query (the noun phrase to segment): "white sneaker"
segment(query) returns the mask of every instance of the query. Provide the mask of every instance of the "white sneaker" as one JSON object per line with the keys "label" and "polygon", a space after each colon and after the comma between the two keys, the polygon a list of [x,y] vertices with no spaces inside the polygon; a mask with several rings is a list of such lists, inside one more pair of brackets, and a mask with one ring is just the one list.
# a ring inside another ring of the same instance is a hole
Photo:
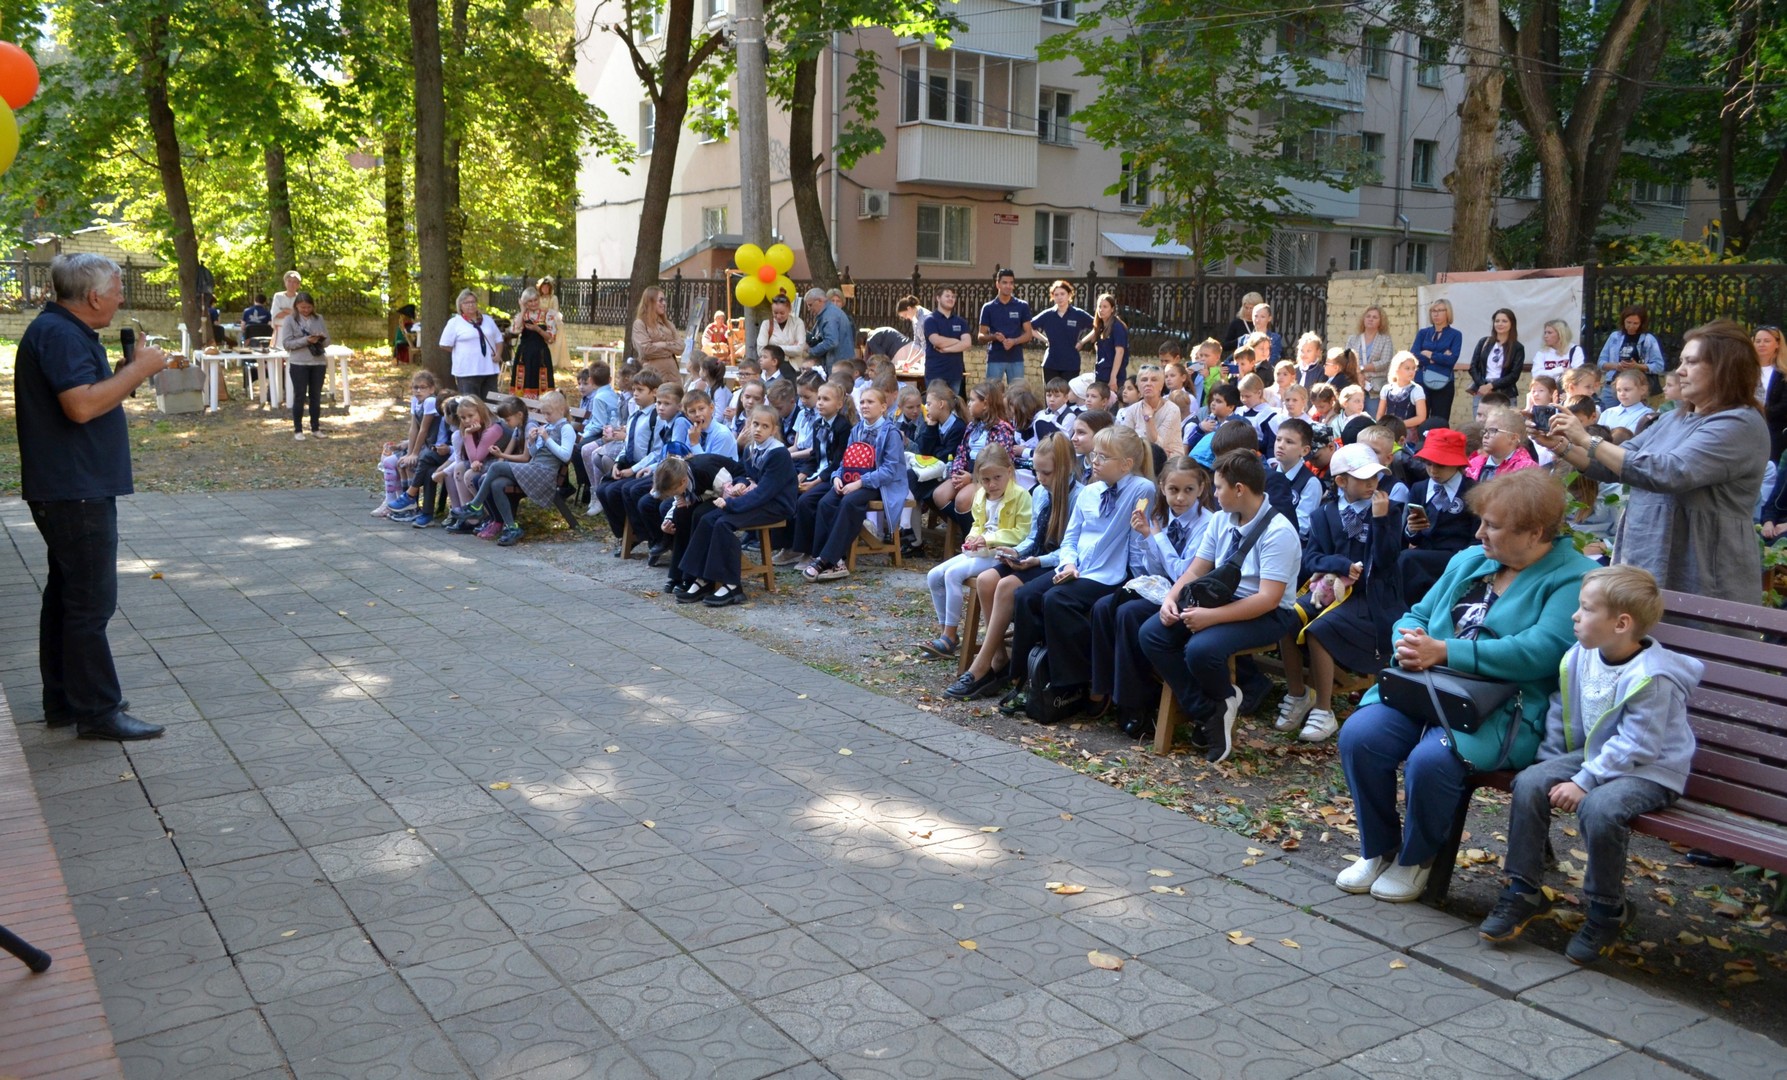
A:
{"label": "white sneaker", "polygon": [[1405,903],[1418,900],[1425,891],[1432,867],[1408,866],[1396,864],[1384,871],[1371,885],[1370,894],[1376,899],[1392,903]]}
{"label": "white sneaker", "polygon": [[297,432],[294,436],[294,441],[305,441],[306,437],[303,432]]}
{"label": "white sneaker", "polygon": [[389,507],[382,499],[379,504],[370,513],[371,516],[378,517],[388,517],[391,511]]}
{"label": "white sneaker", "polygon": [[1336,886],[1346,893],[1358,895],[1371,892],[1374,884],[1387,868],[1392,860],[1390,856],[1381,856],[1373,859],[1360,858],[1338,875],[1335,882]]}
{"label": "white sneaker", "polygon": [[601,513],[602,509],[598,501],[593,499],[584,513],[585,516],[595,516]]}
{"label": "white sneaker", "polygon": [[1315,709],[1310,712],[1304,725],[1298,736],[1299,740],[1308,743],[1318,743],[1328,740],[1337,732],[1339,724],[1331,710]]}
{"label": "white sneaker", "polygon": [[1300,697],[1287,694],[1281,703],[1278,717],[1274,724],[1275,731],[1286,732],[1298,728],[1314,707],[1316,699],[1313,690],[1306,689]]}

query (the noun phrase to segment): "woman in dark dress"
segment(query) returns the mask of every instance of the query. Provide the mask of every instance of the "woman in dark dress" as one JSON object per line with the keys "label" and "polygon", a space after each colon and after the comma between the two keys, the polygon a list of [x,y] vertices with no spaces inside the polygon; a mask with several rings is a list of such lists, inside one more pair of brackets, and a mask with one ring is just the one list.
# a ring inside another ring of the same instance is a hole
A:
{"label": "woman in dark dress", "polygon": [[536,399],[545,391],[555,388],[551,347],[559,329],[555,313],[542,308],[537,290],[531,287],[524,290],[520,297],[520,309],[514,322],[515,349],[511,372],[511,392],[523,398]]}

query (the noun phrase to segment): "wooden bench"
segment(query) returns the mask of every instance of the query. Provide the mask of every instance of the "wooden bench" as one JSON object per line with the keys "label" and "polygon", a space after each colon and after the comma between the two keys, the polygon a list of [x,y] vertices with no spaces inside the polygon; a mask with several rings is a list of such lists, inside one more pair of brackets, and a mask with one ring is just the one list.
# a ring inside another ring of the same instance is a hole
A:
{"label": "wooden bench", "polygon": [[[897,568],[903,567],[898,519],[890,521],[884,505],[879,499],[867,503],[868,511],[881,513],[883,525],[890,528],[891,540],[885,540],[877,533],[873,532],[865,522],[851,546],[846,557],[846,568],[854,573],[858,556],[890,555],[892,565]],[[914,500],[907,498],[903,508],[916,510]]]}
{"label": "wooden bench", "polygon": [[[1170,752],[1175,735],[1174,728],[1185,716],[1170,688],[1163,683],[1157,713],[1154,753],[1165,754]],[[1359,675],[1337,667],[1334,688],[1334,695],[1350,694],[1369,687],[1375,680],[1375,675]],[[1262,670],[1282,672],[1282,663],[1274,654],[1278,645],[1268,645],[1236,654],[1260,657]],[[1235,679],[1235,656],[1228,659],[1231,682]]]}
{"label": "wooden bench", "polygon": [[[571,530],[577,531],[580,527],[576,514],[565,497],[556,494],[551,504],[561,515]],[[519,398],[526,405],[529,423],[547,423],[537,399]],[[568,418],[579,430],[589,413],[580,406],[570,406],[567,413]],[[511,395],[492,390],[485,395],[485,402],[493,405],[503,402]],[[557,483],[561,486],[565,483],[570,467],[568,462],[560,465]]]}
{"label": "wooden bench", "polygon": [[[1688,700],[1688,713],[1698,743],[1684,797],[1669,808],[1640,816],[1631,823],[1634,831],[1787,874],[1787,612],[1665,590],[1665,617],[1651,634],[1660,644],[1701,661],[1706,666],[1700,684]],[[1438,853],[1425,897],[1432,903],[1445,900],[1470,801],[1468,795],[1459,809],[1447,843]],[[1507,771],[1472,775],[1470,785],[1509,791],[1515,774]]]}

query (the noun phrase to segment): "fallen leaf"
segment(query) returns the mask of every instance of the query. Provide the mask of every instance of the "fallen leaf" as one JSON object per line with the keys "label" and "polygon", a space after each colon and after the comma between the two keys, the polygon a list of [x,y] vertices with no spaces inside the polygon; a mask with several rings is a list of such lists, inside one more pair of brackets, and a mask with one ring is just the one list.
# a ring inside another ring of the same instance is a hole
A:
{"label": "fallen leaf", "polygon": [[1729,952],[1733,951],[1733,947],[1727,938],[1723,937],[1707,937],[1706,943],[1715,949],[1721,951]]}
{"label": "fallen leaf", "polygon": [[1279,939],[1279,944],[1287,948],[1300,950],[1300,944],[1294,940],[1289,938]]}
{"label": "fallen leaf", "polygon": [[924,839],[928,839],[932,837],[933,833],[931,830],[922,831],[910,830],[909,835]]}
{"label": "fallen leaf", "polygon": [[294,936],[299,932],[296,930],[289,930],[281,933],[281,938],[289,938]]}
{"label": "fallen leaf", "polygon": [[808,698],[808,695],[804,693],[797,695],[797,700],[803,700]]}
{"label": "fallen leaf", "polygon": [[158,571],[151,574],[151,579],[156,580],[163,579],[163,574]]}
{"label": "fallen leaf", "polygon": [[1148,874],[1155,877],[1166,878],[1174,877],[1174,872],[1166,869],[1153,868],[1148,870]]}
{"label": "fallen leaf", "polygon": [[1244,867],[1251,867],[1257,864],[1257,859],[1250,857],[1243,860],[1241,864]]}
{"label": "fallen leaf", "polygon": [[1267,853],[1263,850],[1252,847],[1248,847],[1246,850],[1247,855],[1256,857],[1263,856]]}
{"label": "fallen leaf", "polygon": [[646,819],[641,822],[645,827],[655,829],[655,821],[650,819]]}
{"label": "fallen leaf", "polygon": [[511,786],[510,782],[504,781],[500,781],[489,784],[490,789],[499,791],[504,790],[508,790]]}
{"label": "fallen leaf", "polygon": [[1757,982],[1761,979],[1759,974],[1752,972],[1741,972],[1728,977],[1725,982],[1725,986],[1734,986]]}
{"label": "fallen leaf", "polygon": [[1285,851],[1297,851],[1300,847],[1300,838],[1294,836],[1287,836],[1280,844],[1281,849]]}
{"label": "fallen leaf", "polygon": [[1180,896],[1186,895],[1183,887],[1171,887],[1163,885],[1155,885],[1150,887],[1150,891],[1159,894],[1168,894]]}
{"label": "fallen leaf", "polygon": [[979,832],[991,834],[1000,832],[1002,827],[994,826],[981,826]]}
{"label": "fallen leaf", "polygon": [[1689,946],[1695,946],[1705,943],[1705,938],[1701,936],[1688,931],[1681,931],[1677,936],[1678,943]]}
{"label": "fallen leaf", "polygon": [[620,747],[617,745],[609,745],[604,747],[604,752],[609,753],[614,753],[619,751]]}
{"label": "fallen leaf", "polygon": [[848,748],[841,748],[837,751],[840,756],[853,756],[853,751]]}
{"label": "fallen leaf", "polygon": [[965,909],[965,904],[961,903],[957,903],[952,905],[952,910],[959,911]]}
{"label": "fallen leaf", "polygon": [[1096,950],[1092,950],[1086,955],[1091,966],[1105,970],[1116,971],[1123,969],[1124,961],[1119,957]]}
{"label": "fallen leaf", "polygon": [[958,940],[958,945],[963,948],[970,951],[976,951],[978,948],[977,942],[971,939]]}
{"label": "fallen leaf", "polygon": [[1074,816],[1070,813],[1061,813],[1058,817],[1062,820],[1073,820]]}
{"label": "fallen leaf", "polygon": [[1394,959],[1389,964],[1389,970],[1399,970],[1408,968],[1406,962],[1400,959]]}
{"label": "fallen leaf", "polygon": [[1245,946],[1253,943],[1256,939],[1247,935],[1242,931],[1237,930],[1228,932],[1227,937],[1233,945]]}
{"label": "fallen leaf", "polygon": [[1081,885],[1064,883],[1054,883],[1050,891],[1058,895],[1076,895],[1086,891],[1086,887]]}

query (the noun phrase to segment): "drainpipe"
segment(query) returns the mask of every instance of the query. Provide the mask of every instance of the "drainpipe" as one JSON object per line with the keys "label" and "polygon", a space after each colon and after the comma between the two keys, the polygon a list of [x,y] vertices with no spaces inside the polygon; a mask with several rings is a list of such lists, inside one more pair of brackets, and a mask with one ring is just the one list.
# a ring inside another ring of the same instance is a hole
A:
{"label": "drainpipe", "polygon": [[841,97],[839,89],[841,32],[833,31],[831,49],[830,95],[831,101],[831,127],[830,136],[833,147],[830,181],[830,221],[829,228],[831,255],[834,266],[838,265],[840,259],[839,224],[839,199],[840,187],[839,166],[835,148],[841,135]]}
{"label": "drainpipe", "polygon": [[[1404,182],[1407,174],[1405,156],[1408,144],[1409,100],[1408,88],[1412,65],[1412,51],[1420,46],[1416,35],[1408,34],[1409,44],[1403,51],[1402,75],[1399,90],[1401,101],[1397,132],[1396,163],[1396,173],[1392,179],[1394,198],[1393,212],[1395,219],[1403,225],[1404,239],[1397,247],[1406,249],[1409,232],[1409,220],[1404,211]],[[1395,273],[1398,264],[1393,255],[1391,271]]]}

